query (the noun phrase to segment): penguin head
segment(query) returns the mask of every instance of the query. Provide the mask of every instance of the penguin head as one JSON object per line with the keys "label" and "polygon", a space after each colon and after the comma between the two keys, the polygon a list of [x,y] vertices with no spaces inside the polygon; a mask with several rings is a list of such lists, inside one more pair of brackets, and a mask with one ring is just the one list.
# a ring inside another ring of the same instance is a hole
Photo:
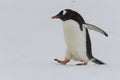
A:
{"label": "penguin head", "polygon": [[54,19],[62,19],[60,20],[64,21],[74,18],[74,17],[77,13],[74,11],[69,9],[65,9],[61,11],[57,14],[58,15],[51,17]]}
{"label": "penguin head", "polygon": [[75,11],[74,11],[70,9],[65,9],[61,11],[56,15],[51,18],[54,19],[61,19],[62,21],[71,20],[77,21],[79,23],[85,23],[85,22],[81,15]]}

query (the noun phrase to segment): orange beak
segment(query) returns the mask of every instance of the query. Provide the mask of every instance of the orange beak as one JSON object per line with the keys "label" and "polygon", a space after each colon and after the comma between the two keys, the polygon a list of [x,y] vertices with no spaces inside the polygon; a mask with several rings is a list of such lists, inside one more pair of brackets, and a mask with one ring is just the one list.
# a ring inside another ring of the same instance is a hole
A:
{"label": "orange beak", "polygon": [[53,16],[52,19],[58,19],[60,17],[58,16]]}

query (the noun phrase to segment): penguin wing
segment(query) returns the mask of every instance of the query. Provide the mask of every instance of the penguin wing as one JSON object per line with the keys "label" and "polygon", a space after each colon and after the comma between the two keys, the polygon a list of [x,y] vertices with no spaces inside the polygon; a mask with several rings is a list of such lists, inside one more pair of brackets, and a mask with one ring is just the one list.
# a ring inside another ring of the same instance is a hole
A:
{"label": "penguin wing", "polygon": [[107,38],[108,36],[108,34],[104,31],[98,27],[94,25],[86,23],[82,25],[85,25],[82,27],[88,28],[86,29],[94,30],[106,36]]}

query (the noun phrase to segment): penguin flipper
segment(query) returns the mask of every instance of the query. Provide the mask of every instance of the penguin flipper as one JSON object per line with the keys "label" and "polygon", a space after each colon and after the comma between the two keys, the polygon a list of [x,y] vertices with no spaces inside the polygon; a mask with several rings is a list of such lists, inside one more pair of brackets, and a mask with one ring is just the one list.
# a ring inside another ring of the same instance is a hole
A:
{"label": "penguin flipper", "polygon": [[85,22],[84,27],[91,30],[94,30],[106,36],[107,38],[108,36],[108,34],[104,31],[98,27],[94,25],[86,23]]}

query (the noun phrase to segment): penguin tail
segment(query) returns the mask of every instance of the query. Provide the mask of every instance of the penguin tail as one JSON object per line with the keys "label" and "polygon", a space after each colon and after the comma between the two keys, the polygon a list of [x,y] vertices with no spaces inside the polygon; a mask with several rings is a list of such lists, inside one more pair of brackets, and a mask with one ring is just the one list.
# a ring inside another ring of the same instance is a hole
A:
{"label": "penguin tail", "polygon": [[100,65],[105,65],[105,63],[95,58],[91,59],[92,62],[97,64]]}

